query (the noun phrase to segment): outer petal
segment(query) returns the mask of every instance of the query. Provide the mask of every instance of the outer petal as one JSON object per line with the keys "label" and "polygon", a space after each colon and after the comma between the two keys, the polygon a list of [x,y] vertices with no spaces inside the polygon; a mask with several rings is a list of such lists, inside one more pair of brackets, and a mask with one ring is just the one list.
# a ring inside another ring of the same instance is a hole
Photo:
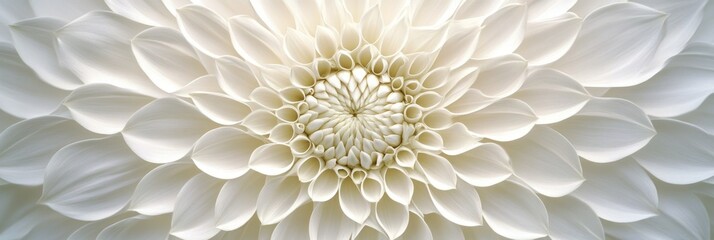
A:
{"label": "outer petal", "polygon": [[[277,223],[293,212],[297,208],[309,199],[305,185],[302,185],[297,177],[293,176],[283,177],[268,180],[258,196],[257,208],[256,213],[262,224],[267,225]],[[340,211],[338,206],[337,210],[330,213],[336,213]]]}
{"label": "outer petal", "polygon": [[450,222],[439,214],[427,214],[429,215],[424,215],[424,219],[429,228],[434,239],[439,239],[441,238],[455,240],[464,240],[465,238],[463,233],[459,225],[454,224]]}
{"label": "outer petal", "polygon": [[134,188],[139,181],[150,169],[151,165],[143,161],[135,155],[131,151],[123,142],[120,135],[101,139],[81,141],[64,147],[55,154],[47,165],[46,182],[43,188],[43,195],[39,201],[66,216],[85,221],[93,221],[105,218],[115,214],[125,207],[129,202]]}
{"label": "outer petal", "polygon": [[153,100],[153,98],[143,95],[135,93],[129,90],[106,84],[91,84],[80,87],[74,91],[64,100],[64,104],[72,114],[72,118],[87,129],[100,134],[113,134],[122,130],[129,119],[136,111]]}
{"label": "outer petal", "polygon": [[[535,22],[529,22],[526,27],[525,37],[519,48],[515,51],[528,60],[530,65],[541,65],[550,63],[555,61],[564,55],[569,50],[576,38],[583,20],[573,13],[566,13],[561,15]],[[555,1],[533,1],[536,2],[557,2]]]}
{"label": "outer petal", "polygon": [[240,55],[241,57],[254,64],[278,64],[282,62],[281,44],[279,40],[269,31],[262,26],[255,20],[246,16],[238,16],[230,19],[230,30],[233,46]]}
{"label": "outer petal", "polygon": [[496,98],[502,98],[510,95],[518,90],[522,85],[527,75],[527,61],[520,56],[513,54],[483,61],[474,62],[481,66],[481,71],[477,79],[471,87],[482,91],[486,96]]}
{"label": "outer petal", "polygon": [[371,211],[371,207],[369,202],[362,196],[358,185],[356,184],[351,180],[343,180],[339,189],[339,195],[340,205],[343,213],[348,217],[354,221],[358,223],[363,223],[369,216]]}
{"label": "outer petal", "polygon": [[224,125],[233,125],[240,122],[252,112],[249,106],[239,101],[233,99],[223,94],[215,93],[191,93],[189,95],[193,100],[198,110],[215,122]]}
{"label": "outer petal", "polygon": [[15,23],[10,26],[13,38],[13,43],[23,61],[29,65],[43,80],[56,87],[67,90],[76,88],[82,84],[78,77],[61,65],[57,56],[55,47],[57,43],[54,32],[66,24],[65,21],[52,18],[36,18]]}
{"label": "outer petal", "polygon": [[485,19],[482,25],[483,27],[476,52],[472,56],[479,59],[486,59],[511,53],[520,45],[523,40],[526,26],[527,13],[525,5],[517,4],[510,4],[500,9]]}
{"label": "outer petal", "polygon": [[690,45],[678,55],[670,58],[666,66],[651,79],[641,84],[632,87],[615,89],[607,93],[608,96],[616,96],[630,100],[645,110],[648,114],[656,116],[667,117],[683,114],[697,108],[710,94],[714,93],[714,81],[710,81],[714,76],[714,44],[706,43],[696,43]]}
{"label": "outer petal", "polygon": [[251,0],[251,4],[259,17],[274,33],[279,34],[285,34],[288,28],[295,28],[295,20],[292,14],[287,6],[283,1],[277,0],[265,0],[259,1],[255,0]]}
{"label": "outer petal", "polygon": [[149,25],[172,27],[176,26],[176,20],[171,14],[162,0],[105,0],[105,2],[112,11],[138,22]]}
{"label": "outer petal", "polygon": [[238,58],[230,56],[226,56],[216,59],[217,76],[220,87],[227,93],[243,102],[249,101],[250,95],[253,91],[255,89],[259,87],[259,83],[249,66],[242,60]]}
{"label": "outer petal", "polygon": [[409,217],[408,215],[409,222],[407,228],[403,234],[397,239],[409,240],[413,239],[418,240],[433,240],[432,234],[427,224],[424,220],[423,217],[413,212],[409,212]]}
{"label": "outer petal", "polygon": [[693,124],[703,129],[710,134],[714,134],[714,121],[710,121],[714,118],[714,94],[712,94],[695,110],[681,116],[677,117],[677,119]]}
{"label": "outer petal", "polygon": [[74,121],[62,117],[50,116],[47,116],[26,120],[13,125],[3,131],[0,135],[0,177],[5,181],[16,184],[27,185],[38,185],[42,184],[44,180],[45,168],[55,152],[69,144],[82,140],[97,137],[98,136],[84,129]]}
{"label": "outer petal", "polygon": [[578,239],[605,240],[605,235],[601,221],[592,209],[582,202],[574,198],[568,196],[559,198],[542,198],[548,211],[549,221],[549,234],[551,238],[555,240]]}
{"label": "outer petal", "polygon": [[174,161],[179,159],[188,153],[195,142],[206,132],[216,126],[209,120],[199,113],[196,108],[180,100],[172,98],[165,98],[156,100],[139,110],[128,122],[125,129],[122,132],[125,140],[132,150],[144,159],[150,162],[163,163]]}
{"label": "outer petal", "polygon": [[657,70],[649,64],[662,39],[666,14],[639,4],[631,3],[613,4],[599,9],[586,17],[581,30],[570,51],[552,65],[556,68],[572,76],[584,85],[590,87],[605,87],[628,86],[634,85],[646,80]]}
{"label": "outer petal", "polygon": [[639,238],[688,239],[696,239],[701,240],[710,239],[710,220],[705,207],[697,196],[689,192],[674,189],[670,186],[660,187],[659,196],[659,208],[660,212],[657,216],[633,223],[623,224],[605,222],[605,229],[608,235],[616,238],[625,239],[635,237]]}
{"label": "outer petal", "polygon": [[606,164],[583,162],[584,175],[587,181],[579,188],[572,195],[589,205],[599,217],[609,221],[618,222],[631,222],[640,220],[657,215],[658,196],[654,185],[649,177],[643,169],[630,159],[626,159],[613,163]]}
{"label": "outer petal", "polygon": [[0,43],[0,73],[3,77],[3,86],[0,90],[0,109],[17,117],[24,118],[30,118],[49,114],[59,106],[61,99],[65,97],[68,92],[57,89],[45,83],[28,67],[23,62],[17,54],[12,45],[5,43]]}
{"label": "outer petal", "polygon": [[434,154],[423,152],[417,153],[417,169],[421,170],[430,184],[435,188],[441,190],[448,190],[455,189],[457,181],[457,177],[454,168],[444,157]]}
{"label": "outer petal", "polygon": [[611,99],[599,98],[590,100],[578,114],[554,125],[553,128],[565,136],[573,145],[580,156],[594,162],[610,162],[618,160],[635,152],[646,145],[656,133],[647,116],[635,105],[622,99]]}
{"label": "outer petal", "polygon": [[169,230],[171,226],[171,216],[167,214],[165,215],[148,217],[140,215],[122,220],[105,228],[97,237],[97,239],[108,240],[135,239],[163,239],[169,237]]}
{"label": "outer petal", "polygon": [[107,12],[92,12],[76,20],[60,29],[55,33],[57,37],[59,58],[61,62],[76,74],[84,83],[100,82],[134,90],[140,93],[156,96],[163,95],[162,91],[152,84],[137,63],[131,50],[130,41],[137,34],[147,28],[147,26],[134,22],[116,14]]}
{"label": "outer petal", "polygon": [[574,148],[561,134],[547,127],[536,127],[527,135],[513,142],[504,143],[503,147],[509,151],[515,175],[522,179],[531,187],[536,191],[541,194],[552,197],[560,197],[568,194],[578,188],[585,180],[583,177],[579,158]]}
{"label": "outer petal", "polygon": [[714,136],[692,125],[674,120],[667,120],[663,119],[653,121],[654,126],[658,133],[644,148],[632,155],[632,158],[636,159],[640,165],[657,178],[663,181],[674,184],[693,184],[714,177],[714,148]]}
{"label": "outer petal", "polygon": [[204,53],[214,58],[224,55],[232,55],[235,53],[231,45],[227,24],[225,20],[209,9],[198,5],[188,5],[177,10],[178,16],[178,24],[184,36],[189,43]]}
{"label": "outer petal", "polygon": [[71,0],[60,3],[50,0],[29,0],[30,5],[36,16],[47,16],[67,20],[73,20],[91,11],[101,11],[108,10],[104,1],[90,0]]}
{"label": "outer petal", "polygon": [[498,183],[508,178],[512,173],[509,157],[504,149],[496,143],[485,143],[458,155],[445,157],[450,161],[459,177],[466,182],[474,186],[487,187]]}
{"label": "outer petal", "polygon": [[384,233],[391,239],[397,238],[405,232],[409,223],[409,213],[407,207],[403,205],[388,198],[383,197],[380,201],[376,203],[375,208],[375,213],[376,219],[380,226],[384,229]]}
{"label": "outer petal", "polygon": [[568,118],[580,111],[590,98],[586,90],[577,82],[568,76],[560,72],[550,69],[540,69],[529,73],[528,77],[523,85],[512,97],[523,101],[529,105],[538,117],[537,124],[546,124],[558,122]]}
{"label": "outer petal", "polygon": [[174,92],[182,88],[195,79],[206,74],[206,70],[200,62],[197,54],[193,48],[179,32],[173,29],[167,28],[150,28],[140,33],[132,39],[131,44],[133,52],[139,65],[156,86],[167,92]]}
{"label": "outer petal", "polygon": [[212,237],[220,231],[215,225],[214,217],[215,201],[224,182],[204,174],[199,174],[188,181],[183,187],[179,193],[174,212],[172,216],[170,234],[183,239],[207,239]]}
{"label": "outer petal", "polygon": [[309,222],[309,235],[311,240],[333,239],[337,240],[348,239],[357,232],[358,225],[347,217],[342,214],[339,203],[337,199],[333,199],[326,202],[315,204]]}
{"label": "outer petal", "polygon": [[429,194],[437,211],[445,218],[450,221],[461,226],[477,226],[482,225],[482,210],[481,201],[479,196],[474,188],[462,182],[458,182],[455,189],[444,191],[428,187]]}
{"label": "outer petal", "polygon": [[226,182],[217,197],[215,209],[215,216],[217,228],[227,231],[235,230],[248,222],[254,214],[257,208],[258,197],[261,189],[265,182],[265,176],[255,172],[250,172],[240,177]]}
{"label": "outer petal", "polygon": [[454,117],[453,121],[462,123],[474,134],[498,141],[508,141],[520,138],[529,132],[531,128],[535,125],[536,117],[533,112],[533,110],[520,100],[512,99],[504,99],[490,105],[487,107],[475,113]]}
{"label": "outer petal", "polygon": [[271,240],[291,239],[298,240],[310,240],[309,225],[313,208],[312,204],[306,204],[297,209],[283,220],[278,223],[271,236]]}
{"label": "outer petal", "polygon": [[479,189],[482,201],[485,220],[494,231],[500,235],[508,238],[523,239],[529,239],[543,237],[547,235],[548,227],[548,219],[547,212],[543,204],[537,195],[524,186],[509,181],[505,181],[496,186]]}
{"label": "outer petal", "polygon": [[179,192],[188,181],[199,173],[190,163],[182,162],[170,163],[159,166],[146,174],[137,185],[129,205],[129,209],[144,215],[158,215],[173,212]]}
{"label": "outer petal", "polygon": [[271,176],[278,175],[284,173],[290,169],[295,161],[291,151],[290,147],[280,144],[273,143],[269,144],[265,144],[254,150],[250,156],[249,163],[249,167],[254,170],[263,174]]}
{"label": "outer petal", "polygon": [[231,179],[239,177],[249,171],[249,159],[254,150],[264,144],[262,140],[248,134],[242,130],[230,127],[225,127],[212,130],[203,135],[195,144],[191,157],[198,168],[210,175],[217,178],[226,179]]}

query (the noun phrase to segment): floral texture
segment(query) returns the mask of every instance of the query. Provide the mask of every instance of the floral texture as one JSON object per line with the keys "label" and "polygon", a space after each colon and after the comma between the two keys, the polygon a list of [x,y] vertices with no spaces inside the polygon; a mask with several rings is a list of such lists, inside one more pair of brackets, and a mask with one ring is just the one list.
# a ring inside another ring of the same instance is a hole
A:
{"label": "floral texture", "polygon": [[284,0],[7,0],[0,2],[0,212],[0,239],[500,239],[710,239],[714,213],[714,45],[714,4],[706,0],[473,0],[298,1]]}

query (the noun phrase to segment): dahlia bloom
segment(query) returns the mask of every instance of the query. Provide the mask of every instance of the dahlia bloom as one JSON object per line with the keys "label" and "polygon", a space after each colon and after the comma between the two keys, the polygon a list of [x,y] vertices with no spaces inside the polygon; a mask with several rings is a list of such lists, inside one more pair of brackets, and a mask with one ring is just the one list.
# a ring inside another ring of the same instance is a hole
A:
{"label": "dahlia bloom", "polygon": [[714,2],[704,0],[562,0],[416,1],[164,0],[10,0],[0,2],[0,212],[0,239],[539,239],[710,239],[714,213]]}

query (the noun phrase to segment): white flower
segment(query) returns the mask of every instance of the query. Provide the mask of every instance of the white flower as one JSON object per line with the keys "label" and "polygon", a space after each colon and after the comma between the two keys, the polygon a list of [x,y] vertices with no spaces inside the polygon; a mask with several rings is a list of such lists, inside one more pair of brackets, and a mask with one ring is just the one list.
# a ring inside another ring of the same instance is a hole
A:
{"label": "white flower", "polygon": [[0,1],[0,130],[0,239],[480,239],[501,238],[524,239],[709,239],[714,207],[714,52],[714,4],[706,0],[667,1],[661,0],[614,1],[607,0],[379,1],[353,1],[97,0]]}

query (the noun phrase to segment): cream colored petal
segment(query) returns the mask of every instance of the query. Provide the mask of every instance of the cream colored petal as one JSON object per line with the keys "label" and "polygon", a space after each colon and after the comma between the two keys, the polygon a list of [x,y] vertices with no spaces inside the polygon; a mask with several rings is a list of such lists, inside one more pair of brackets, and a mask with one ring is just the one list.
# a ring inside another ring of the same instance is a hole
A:
{"label": "cream colored petal", "polygon": [[443,130],[436,131],[443,139],[443,149],[441,150],[444,154],[451,155],[458,155],[480,145],[481,138],[476,137],[470,134],[467,129],[462,123],[457,123]]}
{"label": "cream colored petal", "polygon": [[203,93],[224,93],[224,92],[219,85],[218,81],[215,75],[209,74],[197,78],[192,81],[188,84],[182,88],[173,93],[177,96],[183,97],[190,98],[190,94],[202,92]]}
{"label": "cream colored petal", "polygon": [[94,221],[112,216],[120,211],[129,203],[134,188],[141,178],[153,167],[133,154],[129,148],[125,145],[118,134],[111,137],[81,141],[69,145],[57,151],[47,165],[45,178],[47,182],[43,185],[42,196],[38,202],[48,206],[61,214],[75,219],[87,221]]}
{"label": "cream colored petal", "polygon": [[390,56],[395,54],[399,52],[405,45],[408,38],[409,29],[409,25],[408,18],[404,17],[402,19],[392,24],[386,29],[383,36],[380,41],[380,49],[381,53],[385,56]]}
{"label": "cream colored petal", "polygon": [[269,134],[271,130],[278,124],[278,118],[271,112],[266,110],[257,110],[252,112],[246,116],[243,120],[241,124],[253,132],[260,135],[264,135]]}
{"label": "cream colored petal", "polygon": [[87,139],[100,137],[101,136],[87,131],[74,121],[63,117],[53,116],[45,116],[22,121],[15,124],[4,130],[0,135],[0,178],[10,183],[22,185],[41,185],[44,180],[46,166],[54,154],[62,148],[74,142]]}
{"label": "cream colored petal", "polygon": [[595,213],[595,212],[582,202],[572,197],[567,196],[558,198],[542,198],[545,205],[548,210],[550,237],[555,240],[578,239],[605,240],[605,235],[601,221]]}
{"label": "cream colored petal", "polygon": [[132,92],[132,91],[106,84],[89,84],[81,87],[72,92],[64,101],[64,105],[68,108],[74,120],[87,129],[100,134],[113,134],[122,130],[127,122],[134,113],[154,99],[150,97]]}
{"label": "cream colored petal", "polygon": [[362,37],[369,43],[376,43],[380,38],[383,32],[384,23],[378,5],[375,5],[366,12],[361,18],[360,24]]}
{"label": "cream colored petal", "polygon": [[456,0],[441,1],[437,1],[425,0],[427,1],[422,1],[417,4],[413,4],[412,9],[412,25],[416,27],[432,27],[436,25],[440,25],[446,22],[454,15],[456,10],[462,3],[462,1]]}
{"label": "cream colored petal", "polygon": [[496,12],[486,18],[482,24],[483,28],[480,35],[477,50],[472,57],[479,59],[487,59],[512,53],[520,45],[523,40],[525,31],[527,14],[526,5],[516,4],[510,4],[500,9]]}
{"label": "cream colored petal", "polygon": [[36,16],[44,16],[56,18],[68,21],[73,20],[91,11],[105,11],[109,10],[104,1],[88,0],[71,0],[60,3],[50,0],[28,0],[29,4]]}
{"label": "cream colored petal", "polygon": [[216,125],[206,118],[193,106],[180,100],[172,98],[165,98],[156,100],[143,107],[132,116],[127,123],[125,128],[122,132],[125,141],[134,152],[146,161],[157,163],[163,163],[175,161],[186,155],[190,150],[195,142],[207,131],[216,127]]}
{"label": "cream colored petal", "polygon": [[404,240],[410,239],[423,240],[433,240],[432,234],[429,227],[425,221],[424,221],[423,217],[415,213],[410,211],[408,216],[409,222],[407,228],[403,234],[397,239]]}
{"label": "cream colored petal", "polygon": [[558,122],[568,118],[580,111],[590,98],[586,90],[578,83],[568,76],[560,72],[550,69],[543,69],[530,72],[522,87],[511,97],[521,100],[528,104],[533,110],[538,118],[537,124],[548,124]]}
{"label": "cream colored petal", "polygon": [[[473,30],[460,32],[448,37],[441,48],[438,49],[438,54],[433,64],[433,68],[442,67],[448,67],[451,69],[457,68],[467,62],[477,50],[481,30],[477,28]],[[438,3],[441,5],[442,3],[438,1],[426,1]]]}
{"label": "cream colored petal", "polygon": [[274,33],[279,34],[285,34],[288,28],[295,28],[295,20],[286,3],[280,0],[251,0],[251,4],[259,17]]}
{"label": "cream colored petal", "polygon": [[239,129],[231,127],[223,127],[214,129],[208,132],[196,141],[193,151],[191,154],[191,158],[198,168],[209,175],[217,178],[226,179],[231,179],[239,177],[249,171],[249,161],[252,152],[264,144],[263,140],[249,134]]}
{"label": "cream colored petal", "polygon": [[81,80],[60,63],[56,51],[56,39],[54,32],[64,26],[66,22],[58,19],[42,17],[44,18],[36,18],[14,23],[9,28],[13,38],[13,44],[17,50],[18,54],[29,67],[33,69],[42,80],[58,88],[68,90],[81,86]]}
{"label": "cream colored petal", "polygon": [[568,140],[557,132],[547,127],[535,127],[529,134],[517,140],[501,144],[509,153],[515,175],[522,179],[532,188],[539,193],[551,197],[560,197],[570,193],[579,187],[585,180],[583,176],[579,158],[575,150]]}
{"label": "cream colored petal", "polygon": [[504,149],[498,145],[493,143],[485,143],[455,156],[446,156],[452,165],[459,178],[474,186],[483,187],[487,187],[498,183],[505,180],[512,175],[509,157]]}
{"label": "cream colored petal", "polygon": [[531,19],[536,20],[547,18],[553,18],[561,15],[565,13],[579,1],[575,0],[554,0],[536,1],[528,1],[528,19],[531,20]]}
{"label": "cream colored petal", "polygon": [[710,134],[714,134],[714,122],[709,120],[714,119],[714,95],[710,95],[698,108],[686,114],[677,117],[677,119],[693,124],[705,130]]}
{"label": "cream colored petal", "polygon": [[395,201],[400,203],[403,205],[408,205],[411,200],[414,190],[413,184],[410,178],[403,170],[395,168],[387,168],[383,174],[383,183],[387,196]]}
{"label": "cream colored petal", "polygon": [[215,226],[214,213],[216,198],[224,182],[204,174],[199,174],[188,181],[179,192],[174,212],[172,216],[170,234],[182,239],[209,239],[217,234],[221,231]]}
{"label": "cream colored petal", "polygon": [[483,224],[482,215],[483,214],[482,205],[479,195],[473,187],[463,182],[458,182],[455,189],[444,191],[428,187],[428,191],[433,203],[439,214],[451,222],[452,222],[461,226],[478,226]]}
{"label": "cream colored petal", "polygon": [[305,204],[297,209],[283,220],[278,223],[272,234],[270,238],[272,240],[290,239],[301,240],[310,240],[309,230],[309,226],[312,210],[313,212],[313,204]]}
{"label": "cream colored petal", "polygon": [[329,201],[321,203],[315,203],[309,222],[309,235],[311,240],[334,239],[349,239],[352,235],[357,233],[359,225],[351,220],[343,214],[342,214],[339,203],[337,199],[333,199]]}
{"label": "cream colored petal", "polygon": [[301,27],[309,34],[314,36],[316,29],[323,24],[322,17],[320,11],[320,1],[310,0],[312,1],[286,1],[285,3],[291,12],[294,16],[296,23],[296,25]]}
{"label": "cream colored petal", "polygon": [[376,219],[379,224],[383,229],[385,234],[391,239],[397,238],[405,232],[409,224],[409,213],[406,206],[400,203],[393,201],[389,198],[383,198],[378,202],[376,203],[375,208]]}
{"label": "cream colored petal", "polygon": [[657,178],[667,183],[683,185],[696,183],[714,177],[714,162],[710,161],[714,158],[714,149],[710,146],[714,146],[714,136],[695,126],[678,121],[661,119],[652,121],[657,133],[657,134],[647,145],[637,152],[631,155],[640,165]]}
{"label": "cream colored petal", "polygon": [[173,29],[154,27],[146,30],[140,33],[131,40],[132,50],[141,68],[157,87],[167,92],[174,92],[182,88],[195,79],[208,73],[199,60],[198,56],[193,48],[179,32]]}
{"label": "cream colored petal", "polygon": [[[268,180],[262,189],[258,197],[256,213],[262,224],[266,225],[278,223],[292,213],[295,209],[309,200],[307,193],[307,189],[306,185],[300,183],[297,177],[291,176],[286,177],[281,177]],[[336,213],[340,211],[337,205],[337,210],[330,213]]]}
{"label": "cream colored petal", "polygon": [[322,202],[327,201],[333,198],[338,192],[342,180],[337,175],[335,170],[331,169],[326,169],[320,173],[309,185],[308,190],[308,194],[312,200],[318,202]]}
{"label": "cream colored petal", "polygon": [[171,14],[171,13],[164,4],[162,0],[105,0],[105,2],[112,11],[138,22],[149,25],[157,26],[174,27],[176,26],[176,20]]}
{"label": "cream colored petal", "polygon": [[581,200],[591,207],[600,218],[610,221],[617,222],[633,222],[652,217],[658,214],[658,194],[652,181],[645,171],[635,162],[628,158],[612,163],[592,163],[585,161],[582,162],[585,177],[587,180],[571,195]]}
{"label": "cream colored petal", "polygon": [[224,56],[216,59],[217,77],[220,87],[227,93],[241,101],[246,102],[250,100],[249,96],[253,91],[256,88],[260,86],[258,81],[249,66],[243,60],[236,57],[228,56]]}
{"label": "cream colored petal", "polygon": [[459,225],[454,224],[449,221],[439,214],[427,214],[429,215],[424,215],[424,219],[430,230],[431,234],[434,239],[441,239],[439,238],[454,240],[465,240],[464,235]]}
{"label": "cream colored petal", "polygon": [[178,16],[177,16],[179,28],[188,42],[193,46],[209,56],[215,58],[224,55],[231,55],[236,54],[231,45],[228,29],[228,23],[221,17],[211,10],[199,5],[188,5],[177,9]]}
{"label": "cream colored petal", "polygon": [[332,58],[338,48],[338,44],[337,35],[332,29],[322,26],[318,26],[315,35],[315,48],[318,53],[325,58]]}
{"label": "cream colored petal", "polygon": [[548,216],[544,205],[537,195],[525,186],[509,181],[505,181],[496,186],[480,189],[479,192],[483,206],[484,218],[489,225],[495,232],[504,237],[518,239],[531,239],[543,237],[548,235]]}
{"label": "cream colored petal", "polygon": [[288,56],[291,60],[300,64],[308,64],[312,62],[315,58],[315,49],[314,45],[315,41],[312,37],[302,32],[293,29],[289,29],[286,34],[284,39],[283,48]]}
{"label": "cream colored petal", "polygon": [[250,156],[249,163],[249,168],[263,174],[271,176],[278,175],[287,172],[292,166],[294,162],[294,158],[289,147],[285,145],[273,143],[265,144],[254,150]]}
{"label": "cream colored petal", "polygon": [[528,62],[521,56],[515,54],[511,54],[496,58],[482,61],[478,61],[481,69],[478,77],[471,87],[479,90],[489,97],[493,97],[500,98],[508,96],[517,91],[523,84],[526,78]]}
{"label": "cream colored petal", "polygon": [[534,125],[537,119],[533,112],[533,110],[520,100],[512,99],[502,99],[475,113],[461,116],[455,116],[453,119],[454,122],[461,122],[473,133],[479,136],[492,139],[499,141],[508,141],[520,138],[529,132]]}
{"label": "cream colored petal", "polygon": [[255,20],[246,16],[238,16],[230,19],[230,27],[233,44],[239,54],[247,61],[256,64],[278,64],[282,62],[281,57],[281,45],[278,39],[273,34],[263,27]]}
{"label": "cream colored petal", "polygon": [[[563,12],[563,14],[539,21],[529,22],[527,25],[524,40],[516,51],[518,53],[526,59],[528,59],[530,65],[541,65],[550,63],[555,61],[561,57],[570,49],[578,34],[582,21],[576,14]],[[558,2],[556,1],[533,1],[536,2]],[[575,3],[577,1],[567,0],[563,0]],[[529,11],[533,9],[529,7]]]}
{"label": "cream colored petal", "polygon": [[249,221],[256,211],[258,198],[261,188],[265,182],[265,176],[255,172],[249,172],[236,179],[229,180],[225,183],[217,196],[215,208],[215,216],[217,228],[226,231],[234,230],[241,227]]}
{"label": "cream colored petal", "polygon": [[454,114],[470,114],[478,111],[484,108],[497,101],[499,99],[489,97],[485,95],[481,90],[473,88],[464,88],[463,94],[457,99],[450,103],[446,106],[446,110]]}
{"label": "cream colored petal", "polygon": [[179,191],[190,179],[199,173],[192,164],[185,162],[179,162],[177,163],[170,163],[159,166],[150,171],[141,179],[136,187],[128,208],[143,215],[158,215],[173,212]]}
{"label": "cream colored petal", "polygon": [[108,240],[135,239],[161,239],[168,238],[171,225],[171,216],[167,214],[166,215],[156,216],[144,216],[140,215],[122,220],[115,223],[102,230],[97,237],[97,239]]}
{"label": "cream colored petal", "polygon": [[591,99],[579,113],[552,126],[557,131],[566,137],[573,145],[580,156],[594,162],[610,162],[618,160],[631,154],[645,146],[656,133],[649,119],[638,107],[626,100],[618,99],[597,98]]}
{"label": "cream colored petal", "polygon": [[371,206],[369,202],[362,196],[357,184],[356,184],[349,178],[343,180],[339,188],[339,199],[341,208],[343,213],[349,218],[358,223],[362,223],[369,217],[371,210]]}
{"label": "cream colored petal", "polygon": [[233,99],[225,95],[216,93],[193,93],[189,95],[198,109],[202,113],[207,117],[219,124],[226,125],[233,125],[239,123],[251,113],[251,110],[249,106],[239,101]]}
{"label": "cream colored petal", "polygon": [[422,171],[430,185],[439,190],[450,190],[456,188],[457,178],[454,168],[444,157],[435,154],[424,152],[417,153],[417,165],[416,169]]}

